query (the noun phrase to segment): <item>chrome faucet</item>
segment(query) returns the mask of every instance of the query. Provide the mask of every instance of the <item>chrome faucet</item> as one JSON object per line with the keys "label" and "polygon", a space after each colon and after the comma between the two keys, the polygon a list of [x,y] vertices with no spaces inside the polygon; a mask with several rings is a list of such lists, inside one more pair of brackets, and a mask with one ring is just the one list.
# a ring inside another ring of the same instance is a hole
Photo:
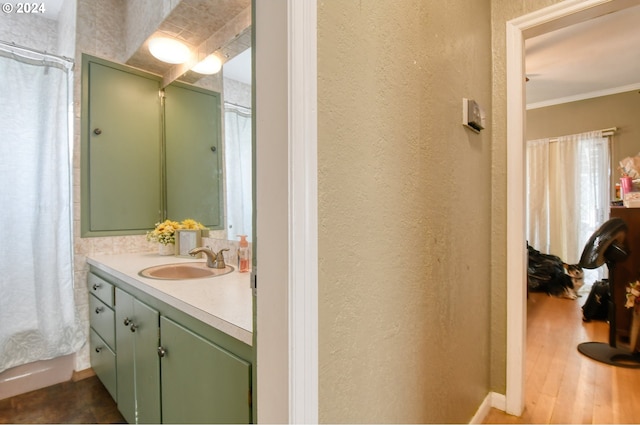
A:
{"label": "chrome faucet", "polygon": [[189,251],[189,255],[194,256],[200,253],[204,253],[207,259],[207,266],[210,268],[224,269],[226,266],[223,253],[225,251],[229,251],[229,249],[221,249],[217,254],[213,252],[211,248],[207,247],[196,247]]}

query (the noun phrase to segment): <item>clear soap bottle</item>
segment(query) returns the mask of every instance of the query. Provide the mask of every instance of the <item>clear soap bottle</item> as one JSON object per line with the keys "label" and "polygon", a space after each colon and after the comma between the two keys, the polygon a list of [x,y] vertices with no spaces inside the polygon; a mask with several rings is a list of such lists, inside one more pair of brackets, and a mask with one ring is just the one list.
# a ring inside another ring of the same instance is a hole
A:
{"label": "clear soap bottle", "polygon": [[238,272],[249,272],[251,267],[250,262],[251,264],[251,252],[249,249],[248,241],[246,239],[247,235],[238,235],[240,238],[238,253]]}

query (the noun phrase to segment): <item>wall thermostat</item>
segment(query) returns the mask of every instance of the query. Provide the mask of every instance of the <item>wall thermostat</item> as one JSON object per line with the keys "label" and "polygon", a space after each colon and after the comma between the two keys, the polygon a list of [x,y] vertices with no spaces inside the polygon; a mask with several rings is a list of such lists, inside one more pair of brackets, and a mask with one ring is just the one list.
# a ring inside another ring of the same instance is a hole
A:
{"label": "wall thermostat", "polygon": [[477,102],[471,99],[463,98],[462,106],[463,112],[463,125],[478,133],[485,128],[485,113]]}

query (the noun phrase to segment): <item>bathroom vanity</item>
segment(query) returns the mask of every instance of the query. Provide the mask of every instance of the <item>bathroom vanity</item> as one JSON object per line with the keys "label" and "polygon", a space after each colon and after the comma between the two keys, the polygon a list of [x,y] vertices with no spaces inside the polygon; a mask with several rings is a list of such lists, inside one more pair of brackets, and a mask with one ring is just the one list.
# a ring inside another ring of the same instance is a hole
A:
{"label": "bathroom vanity", "polygon": [[202,261],[146,253],[142,254],[98,255],[87,258],[90,269],[87,281],[90,294],[91,333],[90,342],[92,367],[116,402],[120,411],[129,423],[251,423],[254,416],[252,405],[252,299],[248,275],[236,271],[219,276],[179,280],[152,279],[138,274],[143,269],[168,263],[185,263]]}

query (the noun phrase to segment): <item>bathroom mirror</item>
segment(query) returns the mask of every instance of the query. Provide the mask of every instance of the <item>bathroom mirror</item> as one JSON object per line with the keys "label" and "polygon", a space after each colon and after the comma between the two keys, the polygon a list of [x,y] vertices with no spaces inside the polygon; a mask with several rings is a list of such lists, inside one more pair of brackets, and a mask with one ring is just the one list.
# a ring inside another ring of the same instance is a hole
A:
{"label": "bathroom mirror", "polygon": [[[236,115],[249,120],[248,134],[250,138],[251,106],[251,85],[236,79],[226,77],[233,73],[228,68],[237,57],[251,46],[250,0],[236,0],[225,3],[223,10],[210,10],[220,6],[214,3],[183,0],[164,16],[151,18],[149,13],[141,10],[136,11],[126,10],[128,19],[131,12],[141,15],[137,25],[128,24],[126,40],[120,46],[140,46],[133,51],[124,51],[119,59],[122,64],[163,76],[163,85],[177,80],[178,84],[185,83],[221,94],[219,111],[221,130],[220,154],[222,163],[218,172],[221,182],[221,203],[224,207],[219,225],[213,227],[212,237],[223,239],[237,240],[236,234],[251,234],[249,213],[249,226],[237,224],[247,221],[244,213],[238,215],[237,210],[247,207],[237,207],[238,198],[250,198],[251,167],[250,148],[248,152],[249,158],[242,158],[248,150],[231,148],[231,143],[236,143],[236,137],[226,137],[233,128],[226,126],[227,115]],[[148,48],[149,40],[158,35],[171,36],[188,42],[199,58],[214,53],[224,60],[222,72],[215,75],[199,74],[183,66],[163,63],[151,56]],[[133,229],[112,229],[111,234],[142,234],[152,227],[156,220],[152,220],[143,228],[139,225]],[[240,190],[232,175],[239,169],[244,170],[242,179],[249,182],[249,195],[245,193],[247,189]],[[169,218],[179,220],[188,217],[174,217],[169,214]],[[150,23],[154,19],[158,20],[150,30]],[[196,198],[201,195],[194,191],[192,197]],[[247,123],[241,125],[247,133]],[[248,178],[245,164],[248,159]],[[164,173],[165,180],[171,177]],[[94,236],[87,234],[83,231],[83,236]],[[136,22],[134,18],[126,22]],[[171,186],[171,180],[165,184]],[[237,130],[234,122],[233,131]],[[231,153],[235,158],[229,159]]]}

